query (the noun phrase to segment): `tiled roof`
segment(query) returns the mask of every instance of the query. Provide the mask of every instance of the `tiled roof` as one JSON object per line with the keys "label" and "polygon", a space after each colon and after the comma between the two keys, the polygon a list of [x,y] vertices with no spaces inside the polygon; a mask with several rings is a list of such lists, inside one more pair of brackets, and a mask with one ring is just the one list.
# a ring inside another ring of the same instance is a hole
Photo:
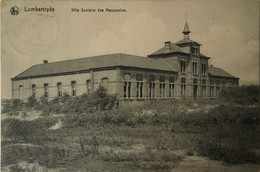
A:
{"label": "tiled roof", "polygon": [[237,77],[235,77],[223,70],[223,69],[210,66],[208,70],[209,71],[209,75],[213,76],[222,77],[235,78]]}
{"label": "tiled roof", "polygon": [[63,61],[43,64],[34,65],[15,77],[13,78],[15,79],[40,76],[55,74],[60,74],[64,73],[81,71],[91,69],[120,66],[141,68],[165,71],[177,72],[176,68],[163,60],[157,59],[153,59],[146,57],[117,53],[118,54],[113,54],[97,56],[77,59]]}
{"label": "tiled roof", "polygon": [[186,50],[180,47],[173,43],[172,44],[171,42],[170,47],[165,46],[157,51],[153,53],[150,55],[149,56],[157,55],[161,54],[165,54],[170,53],[179,52],[188,54],[190,53]]}

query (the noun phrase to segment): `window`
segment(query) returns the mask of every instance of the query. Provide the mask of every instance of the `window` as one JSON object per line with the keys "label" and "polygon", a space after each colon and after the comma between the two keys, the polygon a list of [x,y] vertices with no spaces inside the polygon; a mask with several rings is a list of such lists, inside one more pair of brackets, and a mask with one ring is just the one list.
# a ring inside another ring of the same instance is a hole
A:
{"label": "window", "polygon": [[201,64],[202,66],[201,65],[202,69],[202,75],[206,75],[206,64]]}
{"label": "window", "polygon": [[139,98],[143,98],[143,74],[136,74],[136,97]]}
{"label": "window", "polygon": [[87,95],[90,95],[91,85],[91,80],[87,80],[86,83],[86,91]]}
{"label": "window", "polygon": [[155,76],[154,75],[150,75],[149,78],[149,97],[151,98],[155,98]]}
{"label": "window", "polygon": [[220,80],[217,80],[216,83],[216,94],[217,96],[220,92]]}
{"label": "window", "polygon": [[32,96],[34,96],[35,98],[36,94],[36,85],[34,83],[32,86]]}
{"label": "window", "polygon": [[76,81],[72,81],[71,84],[72,96],[76,96]]}
{"label": "window", "polygon": [[185,96],[186,86],[186,79],[185,78],[181,78],[181,96]]}
{"label": "window", "polygon": [[125,81],[124,84],[124,98],[131,98],[131,82],[129,81]]}
{"label": "window", "polygon": [[186,73],[186,67],[185,60],[181,60],[180,63],[181,69],[181,73]]}
{"label": "window", "polygon": [[106,90],[108,87],[108,78],[102,78],[101,84]]}
{"label": "window", "polygon": [[142,98],[143,96],[143,82],[136,82],[136,97],[138,98]]}
{"label": "window", "polygon": [[193,74],[197,74],[197,62],[193,62],[192,65],[193,63]]}
{"label": "window", "polygon": [[49,88],[48,83],[45,83],[44,86],[44,97],[47,98],[48,98],[49,94]]}
{"label": "window", "polygon": [[194,55],[198,55],[198,47],[192,47],[191,51],[192,49],[192,54]]}
{"label": "window", "polygon": [[169,77],[169,97],[174,97],[174,77]]}
{"label": "window", "polygon": [[226,85],[226,81],[222,81],[222,86],[225,87]]}
{"label": "window", "polygon": [[124,74],[123,80],[124,79],[125,80],[124,83],[124,98],[131,98],[131,75],[129,74]]}
{"label": "window", "polygon": [[210,97],[213,97],[214,95],[214,86],[210,86]]}
{"label": "window", "polygon": [[149,97],[151,98],[155,98],[155,83],[153,82],[154,83],[149,83]]}
{"label": "window", "polygon": [[165,76],[160,76],[159,79],[160,84],[159,82],[160,91],[159,89],[160,92],[159,95],[160,93],[160,98],[165,98]]}
{"label": "window", "polygon": [[22,99],[23,91],[23,85],[19,85],[19,99]]}
{"label": "window", "polygon": [[220,92],[220,86],[216,86],[216,94],[217,96]]}
{"label": "window", "polygon": [[202,97],[206,97],[206,80],[204,78],[202,81],[202,93],[201,91]]}
{"label": "window", "polygon": [[206,97],[206,85],[202,85],[202,97]]}
{"label": "window", "polygon": [[196,78],[194,79],[193,80],[193,97],[196,98],[197,96],[197,84],[198,80]]}
{"label": "window", "polygon": [[63,83],[59,82],[57,84],[57,95],[58,97],[62,97],[62,84]]}
{"label": "window", "polygon": [[160,83],[160,98],[165,98],[165,83]]}

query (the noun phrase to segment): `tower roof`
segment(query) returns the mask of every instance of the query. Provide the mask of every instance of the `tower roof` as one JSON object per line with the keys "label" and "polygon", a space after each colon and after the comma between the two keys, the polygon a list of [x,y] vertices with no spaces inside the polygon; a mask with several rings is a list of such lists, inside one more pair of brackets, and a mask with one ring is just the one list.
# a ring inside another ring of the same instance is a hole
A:
{"label": "tower roof", "polygon": [[186,21],[183,32],[185,34],[189,34],[190,32],[187,21]]}

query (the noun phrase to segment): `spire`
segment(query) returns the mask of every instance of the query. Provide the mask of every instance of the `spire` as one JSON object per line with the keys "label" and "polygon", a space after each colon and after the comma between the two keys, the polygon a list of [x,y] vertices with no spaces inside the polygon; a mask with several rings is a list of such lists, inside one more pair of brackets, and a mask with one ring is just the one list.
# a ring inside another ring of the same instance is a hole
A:
{"label": "spire", "polygon": [[190,32],[187,21],[186,20],[185,26],[183,32],[185,34],[189,34]]}
{"label": "spire", "polygon": [[186,11],[185,17],[186,21],[183,32],[184,36],[184,39],[189,39],[189,35],[190,31],[188,26],[187,17],[187,13]]}

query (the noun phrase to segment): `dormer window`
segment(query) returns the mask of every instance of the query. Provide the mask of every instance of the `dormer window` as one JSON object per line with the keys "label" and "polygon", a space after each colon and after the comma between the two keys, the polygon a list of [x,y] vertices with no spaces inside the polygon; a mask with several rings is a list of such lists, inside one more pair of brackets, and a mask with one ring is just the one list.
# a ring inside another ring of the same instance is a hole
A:
{"label": "dormer window", "polygon": [[192,55],[198,55],[198,47],[192,47],[191,50]]}
{"label": "dormer window", "polygon": [[185,60],[182,60],[180,61],[181,73],[186,73],[186,65]]}

